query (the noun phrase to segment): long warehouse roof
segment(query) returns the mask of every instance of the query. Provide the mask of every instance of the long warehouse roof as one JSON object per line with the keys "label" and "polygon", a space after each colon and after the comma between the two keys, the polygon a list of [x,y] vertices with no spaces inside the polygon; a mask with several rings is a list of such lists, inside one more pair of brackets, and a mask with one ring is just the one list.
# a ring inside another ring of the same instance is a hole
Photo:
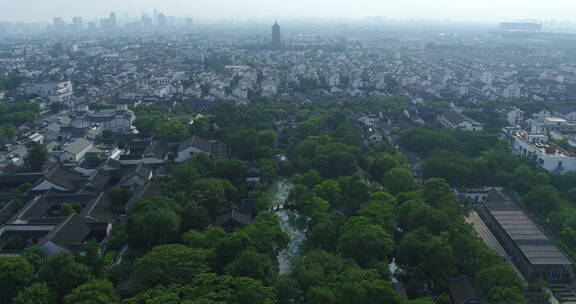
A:
{"label": "long warehouse roof", "polygon": [[514,202],[507,200],[508,201],[487,202],[485,204],[488,210],[497,222],[509,236],[520,250],[526,257],[532,265],[569,265],[573,263],[533,222]]}

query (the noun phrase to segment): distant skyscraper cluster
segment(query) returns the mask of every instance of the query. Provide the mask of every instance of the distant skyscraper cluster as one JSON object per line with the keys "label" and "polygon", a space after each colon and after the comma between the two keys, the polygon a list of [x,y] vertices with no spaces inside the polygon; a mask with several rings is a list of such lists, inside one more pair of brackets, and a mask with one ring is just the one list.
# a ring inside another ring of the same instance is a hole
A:
{"label": "distant skyscraper cluster", "polygon": [[73,24],[72,24],[74,29],[77,30],[78,30],[83,28],[83,19],[80,17],[74,17],[73,20]]}
{"label": "distant skyscraper cluster", "polygon": [[542,25],[541,23],[529,22],[502,22],[504,23],[500,23],[500,29],[504,31],[518,31],[533,32],[537,32],[542,30]]}
{"label": "distant skyscraper cluster", "polygon": [[55,17],[53,20],[53,25],[55,30],[62,30],[66,29],[66,24],[64,20],[60,17]]}
{"label": "distant skyscraper cluster", "polygon": [[111,12],[108,18],[104,18],[99,20],[89,22],[85,25],[82,17],[75,17],[72,19],[72,23],[68,23],[61,17],[54,17],[52,26],[51,27],[52,30],[58,32],[87,29],[92,30],[100,29],[105,30],[112,30],[122,28],[166,28],[176,26],[192,27],[194,23],[193,19],[189,17],[183,18],[178,18],[171,16],[167,16],[158,10],[154,10],[152,17],[144,13],[141,17],[131,18],[125,13],[120,20],[115,12]]}
{"label": "distant skyscraper cluster", "polygon": [[116,14],[115,12],[111,12],[109,18],[100,20],[100,27],[103,29],[115,29],[117,26],[117,21]]}
{"label": "distant skyscraper cluster", "polygon": [[167,23],[166,17],[163,13],[159,13],[157,17],[157,23],[158,27],[166,27]]}

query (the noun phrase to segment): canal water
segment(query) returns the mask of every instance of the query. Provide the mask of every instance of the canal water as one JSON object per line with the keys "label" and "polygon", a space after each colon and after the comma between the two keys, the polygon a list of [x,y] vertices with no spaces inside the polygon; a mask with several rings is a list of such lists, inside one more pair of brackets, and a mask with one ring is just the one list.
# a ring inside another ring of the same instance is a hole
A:
{"label": "canal water", "polygon": [[[307,218],[301,215],[295,210],[282,210],[275,213],[279,216],[281,229],[290,236],[290,243],[278,255],[279,273],[281,274],[289,272],[291,260],[299,255],[302,246],[307,237]],[[272,200],[275,205],[282,205],[288,202],[289,194],[294,185],[288,179],[282,178],[275,185],[276,188],[273,195]]]}

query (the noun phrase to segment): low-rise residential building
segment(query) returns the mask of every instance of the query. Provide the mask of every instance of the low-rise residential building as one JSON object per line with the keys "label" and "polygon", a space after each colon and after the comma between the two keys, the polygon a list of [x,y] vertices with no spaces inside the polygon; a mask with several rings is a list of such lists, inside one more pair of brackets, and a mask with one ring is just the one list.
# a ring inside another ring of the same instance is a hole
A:
{"label": "low-rise residential building", "polygon": [[521,86],[518,84],[512,84],[510,85],[505,87],[502,91],[502,97],[507,99],[514,98],[520,98],[521,96]]}
{"label": "low-rise residential building", "polygon": [[185,162],[191,158],[193,154],[198,153],[207,153],[212,155],[217,158],[224,158],[228,157],[228,150],[227,146],[223,143],[217,140],[213,141],[206,140],[197,136],[194,136],[180,143],[177,151],[177,155],[174,161],[180,163]]}
{"label": "low-rise residential building", "polygon": [[510,125],[515,126],[520,126],[523,124],[524,120],[524,112],[518,108],[514,108],[508,112],[507,115],[507,119]]}
{"label": "low-rise residential building", "polygon": [[543,120],[544,127],[550,130],[555,129],[560,129],[571,128],[575,124],[570,122],[563,118],[555,117],[548,117]]}
{"label": "low-rise residential building", "polygon": [[98,244],[103,243],[109,235],[112,228],[112,224],[107,222],[96,222],[88,218],[83,217],[76,214],[69,216],[62,222],[55,226],[53,230],[46,234],[46,236],[39,240],[37,245],[42,251],[46,255],[50,256],[59,252],[64,251],[76,254],[82,254],[85,249],[87,241],[91,239],[96,240]]}
{"label": "low-rise residential building", "polygon": [[563,106],[565,107],[560,107],[556,108],[552,111],[552,115],[556,117],[562,118],[569,121],[576,121],[576,109],[575,107]]}
{"label": "low-rise residential building", "polygon": [[[84,253],[86,242],[92,239],[102,244],[106,242],[112,227],[109,221],[112,217],[109,200],[105,201],[95,197],[89,193],[76,194],[46,193],[41,195],[27,196],[22,196],[17,199],[26,201],[25,205],[3,222],[0,231],[0,246],[4,245],[12,237],[18,237],[24,242],[25,246],[37,246],[48,256],[64,251],[79,255]],[[83,207],[82,212],[64,216],[58,212],[64,203],[79,205]],[[9,204],[13,204],[14,200]]]}
{"label": "low-rise residential building", "polygon": [[455,129],[459,129],[467,131],[479,131],[483,130],[483,125],[480,123],[473,120],[469,118],[464,115],[454,111],[448,111],[440,115],[438,119],[444,128],[448,128]]}
{"label": "low-rise residential building", "polygon": [[154,171],[149,167],[145,166],[144,164],[140,163],[133,171],[128,173],[129,174],[124,175],[118,184],[119,187],[129,188],[140,187],[146,184],[150,180],[154,177]]}
{"label": "low-rise residential building", "polygon": [[49,82],[33,84],[29,84],[24,86],[24,93],[28,95],[37,95],[45,98],[53,102],[61,102],[72,106],[73,92],[72,81],[63,81],[61,82]]}
{"label": "low-rise residential building", "polygon": [[58,164],[49,169],[45,176],[34,184],[30,191],[35,193],[48,192],[54,192],[73,193],[78,191],[85,183],[85,176],[78,172],[66,168]]}
{"label": "low-rise residential building", "polygon": [[564,174],[570,172],[576,171],[576,156],[572,153],[565,150],[553,144],[547,142],[547,136],[539,135],[532,135],[525,132],[520,132],[514,136],[513,149],[514,153],[533,159],[542,168],[553,174]]}
{"label": "low-rise residential building", "polygon": [[61,162],[80,162],[90,150],[94,147],[92,142],[82,138],[78,138],[62,150],[64,151],[59,157]]}
{"label": "low-rise residential building", "polygon": [[49,125],[44,129],[44,136],[46,141],[56,141],[60,142],[70,140],[72,134],[68,131],[64,130],[65,127],[58,123],[53,123]]}
{"label": "low-rise residential building", "polygon": [[105,131],[110,131],[114,133],[131,133],[135,130],[132,124],[135,119],[135,114],[124,105],[120,105],[113,109],[106,109],[98,111],[90,111],[85,109],[77,112],[72,117],[71,126],[80,129],[89,129],[96,128],[97,132],[100,134]]}
{"label": "low-rise residential building", "polygon": [[460,191],[454,188],[454,194],[462,200],[475,204],[479,203],[483,203],[491,199],[494,199],[495,195],[499,195],[503,189],[502,187],[485,187],[481,188],[477,188],[465,189]]}

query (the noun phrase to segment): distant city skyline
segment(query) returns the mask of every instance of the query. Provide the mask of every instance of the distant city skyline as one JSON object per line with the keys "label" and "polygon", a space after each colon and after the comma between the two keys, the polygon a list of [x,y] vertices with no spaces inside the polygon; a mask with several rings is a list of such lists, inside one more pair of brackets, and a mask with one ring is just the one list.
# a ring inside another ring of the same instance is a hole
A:
{"label": "distant city skyline", "polygon": [[264,0],[162,0],[124,0],[120,1],[104,0],[53,0],[49,1],[33,0],[21,0],[17,1],[4,1],[0,15],[0,21],[22,22],[51,22],[55,16],[63,18],[67,23],[71,23],[73,17],[82,17],[86,20],[107,18],[112,11],[116,12],[120,19],[126,13],[133,17],[140,17],[144,11],[152,15],[155,8],[167,15],[195,17],[200,20],[215,20],[235,17],[240,18],[270,18],[309,17],[313,16],[322,17],[351,17],[380,16],[397,19],[449,19],[455,21],[512,21],[526,19],[568,21],[575,21],[576,2],[572,0],[556,0],[552,1],[532,0],[508,0],[504,1],[492,0],[405,0],[400,2],[389,0],[358,0],[351,2],[320,0],[305,1],[299,0],[273,2]]}

